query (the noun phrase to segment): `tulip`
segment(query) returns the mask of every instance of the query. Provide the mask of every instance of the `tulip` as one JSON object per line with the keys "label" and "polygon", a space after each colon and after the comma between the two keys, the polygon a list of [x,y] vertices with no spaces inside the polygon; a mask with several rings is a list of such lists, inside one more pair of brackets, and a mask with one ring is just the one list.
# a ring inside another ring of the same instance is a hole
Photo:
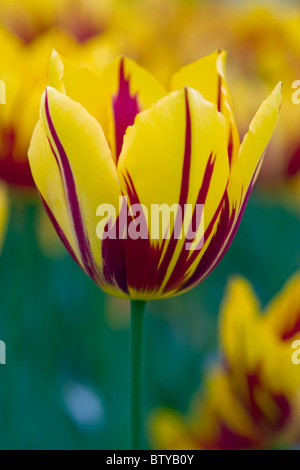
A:
{"label": "tulip", "polygon": [[[196,395],[188,420],[169,410],[162,410],[153,416],[152,427],[153,439],[156,446],[163,445],[165,449],[171,449],[175,441],[178,448],[209,449],[222,449],[271,448],[292,446],[299,441],[300,395],[300,375],[297,370],[299,353],[300,318],[299,290],[300,286],[300,272],[289,280],[284,288],[263,311],[257,298],[249,282],[241,278],[234,279],[230,284],[221,309],[220,330],[220,345],[222,361],[209,370],[204,381],[204,390]],[[165,433],[172,425],[172,432]]]}
{"label": "tulip", "polygon": [[[261,165],[264,151],[276,125],[281,99],[281,84],[277,85],[270,97],[261,105],[241,145],[232,109],[229,91],[225,77],[225,52],[218,51],[182,69],[173,76],[170,94],[147,72],[126,57],[119,57],[106,66],[99,76],[87,68],[76,65],[53,53],[50,69],[50,83],[42,97],[39,121],[34,131],[29,150],[29,159],[33,177],[46,210],[58,234],[75,261],[96,284],[108,293],[132,300],[133,338],[138,338],[132,347],[134,370],[140,370],[144,301],[173,296],[187,291],[204,280],[219,263],[233,240]],[[151,224],[146,225],[147,237],[126,238],[120,235],[115,239],[106,236],[107,229],[118,228],[124,207],[118,204],[122,196],[126,202],[125,212],[136,204],[144,205],[138,217],[129,216],[130,222],[145,225],[145,212],[150,213],[153,205],[177,206],[176,213],[168,228],[169,239],[162,230],[159,237],[154,236]],[[195,240],[201,227],[201,239],[192,251],[186,249],[187,237],[175,238],[179,209],[185,215],[181,224],[191,228],[197,221]],[[99,237],[97,209],[102,203],[116,208],[117,221],[109,220]],[[200,204],[204,205],[205,216],[195,220],[196,207]],[[186,205],[193,207],[190,217],[183,212]],[[138,372],[132,383],[140,383],[142,377]]]}
{"label": "tulip", "polygon": [[[233,239],[261,164],[263,153],[276,124],[281,94],[280,84],[262,105],[252,122],[249,130],[240,146],[223,68],[225,53],[217,52],[181,70],[173,77],[171,94],[167,94],[151,75],[126,58],[118,58],[108,65],[99,77],[87,68],[76,65],[54,54],[52,58],[52,81],[56,88],[48,87],[43,95],[39,120],[33,135],[29,152],[29,158],[33,176],[43,202],[59,235],[75,260],[97,285],[111,294],[130,299],[146,300],[172,296],[187,291],[207,277],[221,259]],[[120,196],[126,196],[130,204],[137,202],[144,204],[150,212],[152,204],[193,204],[205,204],[205,228],[203,249],[188,253],[182,240],[152,240],[149,232],[149,240],[98,240],[96,233],[97,220],[96,209],[102,203],[112,204],[120,216],[119,201]]]}

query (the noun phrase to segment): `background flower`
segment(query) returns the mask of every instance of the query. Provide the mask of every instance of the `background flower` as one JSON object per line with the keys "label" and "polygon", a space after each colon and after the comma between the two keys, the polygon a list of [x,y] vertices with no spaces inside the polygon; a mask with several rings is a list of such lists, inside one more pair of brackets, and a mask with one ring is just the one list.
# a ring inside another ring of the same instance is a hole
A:
{"label": "background flower", "polygon": [[260,306],[250,284],[242,278],[234,279],[229,286],[222,307],[220,322],[221,358],[220,364],[211,367],[205,379],[205,390],[194,399],[188,421],[171,412],[163,411],[157,414],[153,423],[154,441],[158,447],[173,448],[174,443],[180,448],[221,449],[270,448],[293,446],[299,440],[300,378],[295,365],[292,361],[292,345],[295,339],[299,339],[300,326],[299,315],[299,298],[300,276],[298,272],[262,313]]}

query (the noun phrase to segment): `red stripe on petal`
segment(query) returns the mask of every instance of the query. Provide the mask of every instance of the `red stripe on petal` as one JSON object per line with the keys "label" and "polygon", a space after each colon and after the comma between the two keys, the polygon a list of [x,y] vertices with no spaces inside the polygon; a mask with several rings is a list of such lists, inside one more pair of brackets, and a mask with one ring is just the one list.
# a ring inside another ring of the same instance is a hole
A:
{"label": "red stripe on petal", "polygon": [[260,166],[261,161],[259,161],[243,201],[240,207],[233,207],[231,210],[227,193],[226,192],[223,203],[223,206],[217,230],[209,244],[203,257],[193,275],[183,287],[182,290],[189,288],[203,281],[213,271],[223,258],[230,246],[236,234],[239,227],[256,179]]}
{"label": "red stripe on petal", "polygon": [[122,148],[124,136],[128,127],[134,124],[135,117],[141,110],[138,103],[138,99],[137,95],[131,96],[130,91],[130,77],[125,78],[124,62],[124,58],[122,58],[120,64],[119,89],[117,95],[113,97],[113,106],[115,125],[116,153],[118,161]]}
{"label": "red stripe on petal", "polygon": [[39,191],[38,192],[39,196],[41,200],[49,218],[54,228],[62,242],[65,246],[69,253],[77,264],[79,265],[82,270],[82,267],[78,261],[74,252],[63,231],[57,221],[54,215],[43,197]]}
{"label": "red stripe on petal", "polygon": [[105,232],[107,232],[109,228],[117,233],[115,239],[109,237],[102,240],[102,249],[103,271],[106,282],[113,286],[116,286],[126,294],[129,294],[127,282],[126,257],[126,239],[119,238],[120,228],[120,220],[128,217],[128,210],[126,202],[124,201],[121,209],[121,213],[112,227],[109,227],[109,223],[105,228]]}
{"label": "red stripe on petal", "polygon": [[[188,271],[199,254],[199,250],[191,251],[186,250],[185,243],[184,244],[182,250],[170,278],[164,289],[166,292],[179,289],[185,283]],[[207,164],[202,184],[200,189],[198,195],[195,207],[190,226],[190,230],[194,224],[195,226],[196,218],[196,209],[197,205],[201,204],[205,205],[206,200],[208,193],[213,172],[215,159],[212,153],[211,154]],[[216,220],[220,212],[222,206],[220,205],[213,218],[204,235],[204,239],[208,238],[210,235]],[[200,246],[204,243],[203,238],[200,242]],[[186,239],[185,242],[190,241]]]}
{"label": "red stripe on petal", "polygon": [[70,209],[71,214],[79,251],[81,255],[84,267],[87,273],[96,283],[100,282],[99,274],[92,255],[89,241],[86,234],[81,212],[79,201],[77,194],[76,187],[69,161],[62,144],[56,132],[50,113],[48,101],[48,96],[46,91],[45,100],[45,109],[46,117],[50,132],[58,153],[56,153],[52,145],[50,146],[58,165],[64,180],[66,200]]}
{"label": "red stripe on petal", "polygon": [[217,99],[217,108],[219,112],[221,112],[222,104],[222,78],[220,74],[218,74],[218,82]]}
{"label": "red stripe on petal", "polygon": [[282,340],[285,341],[292,339],[295,335],[300,333],[300,312],[299,315],[294,324],[290,328],[285,330],[281,336]]}

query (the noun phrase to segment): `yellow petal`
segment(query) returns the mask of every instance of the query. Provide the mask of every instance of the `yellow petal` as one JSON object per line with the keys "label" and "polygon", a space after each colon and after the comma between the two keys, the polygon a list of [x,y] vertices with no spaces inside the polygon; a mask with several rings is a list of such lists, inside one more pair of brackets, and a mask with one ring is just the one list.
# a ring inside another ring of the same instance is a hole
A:
{"label": "yellow petal", "polygon": [[220,324],[220,336],[222,348],[225,354],[226,359],[232,368],[240,365],[241,369],[249,366],[248,361],[249,358],[244,356],[242,352],[247,346],[245,345],[248,343],[246,335],[247,330],[253,329],[253,324],[257,321],[259,309],[259,302],[249,282],[241,277],[232,280],[227,290],[226,296],[222,306]]}
{"label": "yellow petal", "polygon": [[198,414],[199,418],[198,431],[201,442],[206,446],[218,449],[229,448],[233,445],[231,440],[225,438],[222,442],[222,435],[226,429],[235,436],[240,443],[247,442],[255,442],[256,436],[256,429],[253,423],[252,419],[239,396],[235,394],[234,388],[235,384],[231,382],[229,373],[220,366],[212,369],[205,379],[205,389],[206,393],[198,408]]}
{"label": "yellow petal", "polygon": [[[177,203],[182,208],[189,203],[194,210],[196,204],[204,204],[204,230],[213,218],[223,196],[227,184],[229,172],[225,138],[225,121],[222,115],[216,111],[216,106],[204,100],[196,90],[186,89],[172,93],[155,104],[148,110],[138,115],[134,126],[128,129],[118,166],[118,173],[123,193],[128,195],[129,202],[145,204],[149,217],[150,245],[143,250],[149,253],[142,255],[137,249],[131,254],[136,260],[132,264],[129,285],[134,290],[151,290],[151,282],[161,294],[169,295],[182,286],[183,282],[191,275],[197,263],[195,259],[201,251],[187,251],[184,238],[177,240],[163,240],[162,232],[156,240],[151,222],[151,212],[153,205],[166,205],[170,207]],[[175,227],[173,218],[170,224],[169,236]],[[149,256],[153,264],[142,262]],[[144,279],[146,285],[142,285]]]}
{"label": "yellow petal", "polygon": [[225,75],[226,52],[222,50],[213,53],[195,62],[184,67],[173,76],[171,86],[173,90],[179,89],[188,86],[199,91],[205,99],[213,103],[217,104],[218,110],[223,113],[226,119],[226,135],[229,161],[232,167],[236,160],[240,143],[239,136],[233,112],[231,98]]}
{"label": "yellow petal", "polygon": [[262,158],[276,126],[280,110],[282,93],[282,85],[280,82],[275,88],[270,96],[263,102],[249,126],[249,130],[242,141],[238,156],[238,160],[233,170],[233,173],[230,179],[233,187],[235,186],[235,178],[242,180],[237,193],[236,192],[237,188],[232,188],[237,201],[239,201],[242,193],[242,200],[246,195],[248,188],[253,185],[258,174],[258,169],[262,162]]}
{"label": "yellow petal", "polygon": [[271,302],[266,309],[265,314],[267,323],[277,336],[285,341],[292,341],[294,336],[300,333],[300,272],[298,272],[288,281],[282,290]]}
{"label": "yellow petal", "polygon": [[136,116],[140,112],[148,108],[166,94],[165,90],[151,74],[126,57],[118,57],[109,64],[103,71],[101,75],[105,83],[109,93],[111,102],[110,117],[110,141],[115,161],[117,161],[122,150],[123,138],[126,131],[127,127],[133,124]]}
{"label": "yellow petal", "polygon": [[219,227],[222,232],[222,236],[218,236],[218,230],[209,248],[210,250],[210,258],[214,260],[208,264],[208,268],[201,275],[200,282],[213,270],[223,257],[233,240],[243,216],[247,203],[260,169],[264,152],[275,128],[277,122],[281,100],[281,84],[278,84],[271,95],[262,104],[251,123],[249,130],[245,137],[239,150],[238,159],[231,172],[225,200],[220,217]]}
{"label": "yellow petal", "polygon": [[66,96],[49,87],[42,98],[41,117],[33,136],[29,152],[30,163],[34,179],[41,195],[72,249],[78,261],[95,282],[110,291],[116,291],[116,285],[106,286],[106,279],[102,270],[102,258],[101,241],[96,234],[96,228],[99,221],[96,215],[97,207],[101,204],[111,204],[118,209],[120,191],[116,171],[109,148],[100,125],[83,107]]}
{"label": "yellow petal", "polygon": [[55,88],[60,92],[65,94],[75,101],[79,102],[88,112],[98,120],[106,136],[108,129],[108,119],[109,97],[104,81],[88,67],[83,65],[78,65],[60,55],[54,50],[51,55],[49,75],[49,85]]}
{"label": "yellow petal", "polygon": [[156,410],[151,417],[150,423],[151,439],[154,448],[169,450],[193,450],[197,449],[200,450],[191,432],[187,423],[186,424],[180,414],[174,411],[166,409]]}

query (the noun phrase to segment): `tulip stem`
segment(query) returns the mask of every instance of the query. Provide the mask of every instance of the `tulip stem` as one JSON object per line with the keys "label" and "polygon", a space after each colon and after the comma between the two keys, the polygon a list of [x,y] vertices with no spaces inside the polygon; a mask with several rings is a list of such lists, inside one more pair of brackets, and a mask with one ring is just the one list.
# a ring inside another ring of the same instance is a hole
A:
{"label": "tulip stem", "polygon": [[131,352],[131,450],[142,450],[144,442],[144,421],[143,398],[143,380],[144,358],[144,335],[145,313],[145,301],[133,300],[131,302]]}

